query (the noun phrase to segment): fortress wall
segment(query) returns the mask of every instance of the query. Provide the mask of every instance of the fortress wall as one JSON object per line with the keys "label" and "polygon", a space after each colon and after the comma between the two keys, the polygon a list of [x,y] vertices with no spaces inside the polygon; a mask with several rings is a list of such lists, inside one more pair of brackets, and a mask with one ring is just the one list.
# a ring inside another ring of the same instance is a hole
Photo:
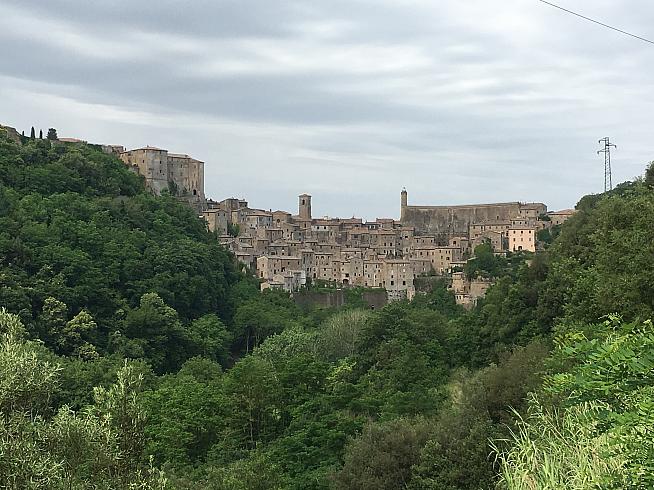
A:
{"label": "fortress wall", "polygon": [[415,227],[416,231],[425,234],[446,235],[455,234],[467,234],[469,225],[476,222],[500,220],[508,220],[519,215],[521,205],[517,202],[506,203],[453,206],[407,206],[402,209],[401,224]]}

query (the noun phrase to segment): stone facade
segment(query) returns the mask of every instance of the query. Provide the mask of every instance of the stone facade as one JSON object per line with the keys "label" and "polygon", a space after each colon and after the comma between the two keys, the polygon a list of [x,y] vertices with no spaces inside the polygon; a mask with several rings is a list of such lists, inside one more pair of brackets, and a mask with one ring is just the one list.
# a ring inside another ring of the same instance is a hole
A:
{"label": "stone facade", "polygon": [[470,225],[495,222],[505,223],[516,217],[524,217],[536,220],[541,215],[547,213],[547,207],[541,203],[525,203],[515,202],[450,206],[418,206],[408,205],[408,195],[404,189],[401,195],[401,224],[415,228],[418,232],[440,236],[464,235],[468,234]]}
{"label": "stone facade", "polygon": [[185,154],[179,154],[169,153],[168,150],[147,146],[146,147],[123,151],[119,156],[122,161],[136,172],[144,177],[146,186],[158,196],[166,190],[187,201],[197,209],[202,211],[206,206],[206,201],[204,193],[204,163]]}
{"label": "stone facade", "polygon": [[455,296],[457,304],[463,305],[466,308],[470,308],[474,306],[480,298],[484,297],[487,290],[493,284],[491,280],[483,278],[477,278],[470,280],[466,278],[463,272],[456,272],[452,274],[452,281],[451,288]]}

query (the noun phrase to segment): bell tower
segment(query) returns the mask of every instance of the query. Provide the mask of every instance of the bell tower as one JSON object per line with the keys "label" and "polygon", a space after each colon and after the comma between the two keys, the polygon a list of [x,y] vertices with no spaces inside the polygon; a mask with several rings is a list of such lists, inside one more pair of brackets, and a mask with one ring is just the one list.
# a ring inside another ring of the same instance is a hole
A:
{"label": "bell tower", "polygon": [[311,220],[311,196],[307,194],[300,194],[299,198],[298,214],[301,220]]}
{"label": "bell tower", "polygon": [[401,212],[400,221],[403,221],[405,218],[406,209],[408,206],[408,195],[406,189],[407,188],[403,188],[401,192]]}

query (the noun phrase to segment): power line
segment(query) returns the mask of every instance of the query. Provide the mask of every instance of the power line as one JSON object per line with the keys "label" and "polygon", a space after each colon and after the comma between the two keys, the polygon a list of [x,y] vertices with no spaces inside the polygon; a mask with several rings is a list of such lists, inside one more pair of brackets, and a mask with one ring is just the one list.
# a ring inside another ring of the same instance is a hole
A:
{"label": "power line", "polygon": [[629,36],[654,45],[654,41],[645,38],[631,33],[612,26],[590,18],[578,13],[555,4],[545,0],[538,0],[541,2],[576,16],[588,21]]}

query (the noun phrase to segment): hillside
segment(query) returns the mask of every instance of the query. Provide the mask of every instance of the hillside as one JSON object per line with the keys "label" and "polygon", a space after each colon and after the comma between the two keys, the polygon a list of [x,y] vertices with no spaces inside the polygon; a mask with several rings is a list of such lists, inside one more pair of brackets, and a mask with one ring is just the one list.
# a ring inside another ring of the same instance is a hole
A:
{"label": "hillside", "polygon": [[62,145],[34,139],[21,146],[0,136],[0,308],[0,412],[0,454],[0,486],[39,488],[319,489],[370,489],[589,488],[588,482],[619,488],[650,488],[654,454],[651,439],[654,399],[652,312],[654,308],[654,192],[647,182],[627,182],[608,194],[585,197],[548,248],[528,263],[519,254],[502,260],[491,255],[471,266],[499,277],[475,309],[463,311],[443,283],[412,301],[395,302],[381,309],[300,310],[284,292],[258,292],[257,281],[242,270],[191,210],[170,196],[153,197],[121,162],[91,146]]}

